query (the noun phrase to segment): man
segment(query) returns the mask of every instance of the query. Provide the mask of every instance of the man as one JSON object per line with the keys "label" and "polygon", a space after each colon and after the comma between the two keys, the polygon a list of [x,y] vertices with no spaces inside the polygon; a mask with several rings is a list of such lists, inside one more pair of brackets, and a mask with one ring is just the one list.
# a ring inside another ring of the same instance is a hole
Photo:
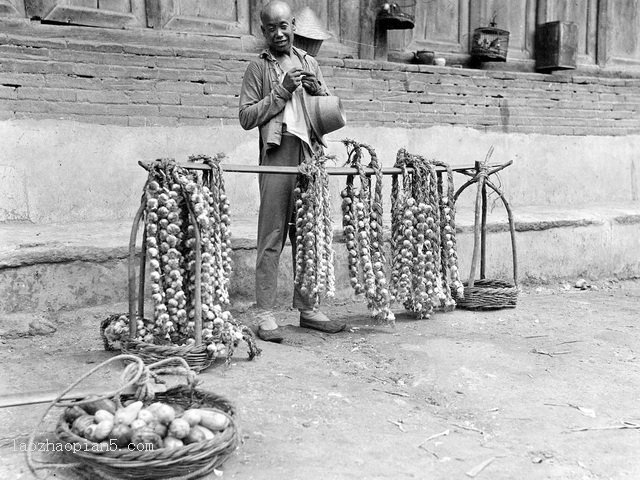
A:
{"label": "man", "polygon": [[[305,156],[321,151],[320,140],[309,127],[303,108],[303,88],[309,95],[328,95],[321,72],[315,59],[292,45],[295,28],[295,20],[288,4],[282,1],[273,1],[264,6],[261,12],[261,29],[268,47],[246,69],[240,95],[239,119],[243,129],[259,128],[260,165],[297,166]],[[256,274],[256,292],[258,336],[265,341],[280,342],[283,337],[273,314],[276,297],[279,259],[288,235],[292,246],[296,245],[294,192],[297,176],[281,174],[259,174],[260,202],[258,230]],[[315,311],[296,286],[293,297],[293,306],[300,311],[300,326],[335,334],[345,328],[344,322],[330,320],[321,312]]]}

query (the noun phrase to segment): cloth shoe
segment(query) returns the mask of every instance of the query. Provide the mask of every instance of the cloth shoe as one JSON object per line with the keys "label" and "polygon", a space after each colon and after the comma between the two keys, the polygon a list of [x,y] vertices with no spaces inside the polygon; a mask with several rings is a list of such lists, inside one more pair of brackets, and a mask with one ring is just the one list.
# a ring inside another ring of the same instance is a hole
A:
{"label": "cloth shoe", "polygon": [[256,320],[258,324],[257,336],[264,341],[278,343],[282,342],[283,338],[282,331],[279,327],[271,311],[261,310],[256,315]]}
{"label": "cloth shoe", "polygon": [[328,333],[336,333],[345,329],[347,323],[337,320],[330,320],[326,315],[319,311],[309,310],[300,310],[300,327],[312,329]]}

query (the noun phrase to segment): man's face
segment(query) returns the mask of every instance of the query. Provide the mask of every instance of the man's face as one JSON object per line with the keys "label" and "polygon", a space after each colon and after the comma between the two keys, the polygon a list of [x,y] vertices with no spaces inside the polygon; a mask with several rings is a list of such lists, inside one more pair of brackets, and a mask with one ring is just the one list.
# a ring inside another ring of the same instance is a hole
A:
{"label": "man's face", "polygon": [[265,12],[262,23],[261,28],[269,49],[275,53],[289,53],[291,49],[295,22],[289,10],[285,8],[275,8],[268,12]]}

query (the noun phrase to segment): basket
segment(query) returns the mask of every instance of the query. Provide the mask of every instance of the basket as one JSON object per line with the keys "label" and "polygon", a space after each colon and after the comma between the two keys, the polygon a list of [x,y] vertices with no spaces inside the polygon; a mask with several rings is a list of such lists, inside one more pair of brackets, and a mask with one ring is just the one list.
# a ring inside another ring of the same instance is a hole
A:
{"label": "basket", "polygon": [[491,27],[483,27],[475,29],[472,37],[471,46],[471,56],[480,61],[499,61],[506,62],[510,32],[490,26]]}
{"label": "basket", "polygon": [[487,310],[507,308],[515,308],[518,294],[518,288],[513,284],[502,280],[492,279],[481,279],[475,281],[472,287],[468,287],[468,282],[464,282],[464,298],[456,298],[454,290],[454,297],[458,308],[472,310]]}
{"label": "basket", "polygon": [[[231,322],[238,332],[223,331],[214,339],[223,345],[212,345],[210,338],[209,343],[203,342],[201,283],[200,275],[196,275],[194,289],[195,336],[194,343],[184,342],[180,339],[173,339],[175,343],[163,340],[156,344],[144,340],[136,335],[138,321],[144,318],[145,298],[145,278],[147,255],[146,229],[144,228],[139,262],[136,258],[136,243],[140,226],[145,224],[145,209],[147,202],[145,190],[138,210],[134,218],[129,241],[128,266],[128,297],[129,313],[112,315],[101,322],[100,333],[106,351],[120,350],[124,353],[135,355],[147,363],[153,363],[167,358],[176,357],[184,359],[192,370],[199,372],[215,364],[218,359],[226,358],[229,363],[240,338],[233,337],[237,332],[248,345],[250,361],[262,352],[256,345],[254,334],[248,327],[237,323],[230,317],[226,325]],[[188,216],[195,231],[195,270],[200,272],[202,263],[200,228],[194,211],[189,206]],[[116,337],[104,334],[110,324],[122,317],[127,324],[127,332],[118,332]],[[138,162],[141,166],[150,172],[159,164],[163,165],[167,160],[161,160],[152,163]],[[212,170],[219,167],[212,158],[205,157],[205,166]],[[189,157],[193,162],[201,157]],[[199,164],[193,168],[199,169],[204,164]],[[136,321],[129,321],[135,317]]]}
{"label": "basket", "polygon": [[216,357],[209,352],[205,344],[197,345],[196,344],[183,346],[169,345],[158,345],[133,339],[127,339],[122,345],[122,352],[138,356],[147,364],[154,363],[169,357],[176,357],[183,358],[193,371],[200,372],[214,364]]}
{"label": "basket", "polygon": [[178,357],[184,359],[191,369],[199,373],[214,364],[217,359],[212,353],[207,350],[206,345],[191,345],[179,346],[170,344],[162,345],[158,345],[130,338],[127,332],[123,334],[117,339],[111,339],[104,333],[108,326],[121,317],[126,317],[128,322],[128,314],[122,313],[109,316],[101,322],[100,333],[106,351],[121,351],[124,353],[138,356],[147,364],[154,363],[170,357]]}
{"label": "basket", "polygon": [[[235,410],[231,402],[222,396],[194,388],[194,377],[190,377],[189,385],[182,384],[149,398],[140,394],[140,389],[133,395],[117,395],[113,397],[115,401],[142,400],[146,406],[156,401],[160,401],[170,404],[179,409],[198,408],[205,408],[224,414],[228,419],[228,427],[211,439],[171,449],[159,448],[138,450],[134,448],[109,448],[88,440],[72,432],[70,424],[61,416],[57,424],[56,433],[64,448],[80,465],[85,470],[90,471],[90,478],[99,478],[107,480],[133,480],[178,479],[183,480],[201,478],[221,466],[239,445],[239,436],[234,417]],[[165,364],[178,359],[166,359],[158,364]],[[178,373],[175,368],[169,373]],[[184,372],[188,370],[182,362]],[[151,365],[148,369],[153,369],[155,365]]]}
{"label": "basket", "polygon": [[[488,178],[493,174],[509,166],[512,162],[489,169],[487,163],[493,151],[493,147],[491,147],[483,164],[476,162],[474,175],[464,173],[473,177],[459,188],[453,197],[455,202],[464,189],[477,182],[477,191],[475,205],[474,244],[469,279],[464,285],[464,297],[454,296],[458,308],[471,310],[511,308],[515,308],[518,294],[517,278],[518,274],[518,269],[514,219],[510,205],[499,188]],[[511,242],[513,275],[513,283],[502,280],[485,278],[486,235],[487,229],[487,187],[491,188],[501,199],[507,213],[508,218]],[[480,279],[475,279],[478,262],[480,262]]]}

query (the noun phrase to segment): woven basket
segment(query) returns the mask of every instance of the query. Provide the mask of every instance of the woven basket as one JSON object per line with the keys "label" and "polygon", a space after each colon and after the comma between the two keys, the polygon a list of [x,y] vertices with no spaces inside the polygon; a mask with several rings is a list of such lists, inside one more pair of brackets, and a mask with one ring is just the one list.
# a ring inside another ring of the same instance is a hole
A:
{"label": "woven basket", "polygon": [[[509,162],[497,167],[487,167],[488,161],[493,152],[493,147],[491,147],[483,164],[476,162],[474,174],[466,173],[472,178],[459,188],[453,197],[455,202],[464,190],[473,184],[477,184],[475,207],[474,238],[474,246],[469,277],[469,281],[464,283],[464,298],[458,298],[454,295],[458,308],[475,310],[486,309],[515,308],[518,294],[517,280],[518,276],[518,267],[514,217],[509,203],[500,189],[490,179],[491,175],[509,166],[513,162]],[[513,283],[502,280],[484,278],[486,249],[485,242],[487,230],[487,187],[493,190],[502,201],[507,213],[511,242],[513,277]],[[480,261],[480,279],[475,280],[476,268]]]}
{"label": "woven basket", "polygon": [[457,298],[454,291],[454,297],[458,308],[472,310],[486,310],[508,308],[515,308],[518,294],[518,288],[514,284],[502,280],[492,279],[481,279],[475,281],[473,286],[469,287],[467,282],[464,283],[464,298]]}
{"label": "woven basket", "polygon": [[128,335],[123,335],[118,343],[109,340],[105,334],[105,330],[111,322],[127,314],[116,314],[108,317],[101,322],[100,333],[106,351],[116,351],[120,350],[124,353],[138,356],[147,364],[154,363],[170,357],[176,357],[184,359],[192,370],[200,372],[211,366],[216,362],[217,358],[207,350],[206,345],[189,345],[185,346],[169,345],[158,345],[138,340],[131,340]]}
{"label": "woven basket", "polygon": [[140,357],[147,364],[153,363],[171,357],[176,357],[183,358],[192,370],[199,372],[204,370],[214,364],[216,357],[208,352],[206,345],[189,345],[185,346],[167,345],[158,345],[132,339],[128,339],[122,343],[122,352]]}
{"label": "woven basket", "polygon": [[[229,423],[226,429],[216,434],[214,438],[172,449],[159,448],[138,450],[127,448],[108,448],[100,449],[100,445],[77,435],[71,431],[71,426],[61,415],[56,430],[57,438],[64,444],[64,448],[82,467],[90,472],[89,478],[99,478],[107,480],[133,480],[178,479],[183,480],[201,478],[221,466],[239,445],[239,434],[234,418],[235,410],[230,401],[219,395],[193,388],[193,385],[182,385],[172,388],[162,393],[156,393],[154,400],[144,400],[145,406],[157,401],[161,401],[181,409],[196,408],[205,408],[224,414],[228,419]],[[122,395],[121,401],[138,398],[131,395]]]}

